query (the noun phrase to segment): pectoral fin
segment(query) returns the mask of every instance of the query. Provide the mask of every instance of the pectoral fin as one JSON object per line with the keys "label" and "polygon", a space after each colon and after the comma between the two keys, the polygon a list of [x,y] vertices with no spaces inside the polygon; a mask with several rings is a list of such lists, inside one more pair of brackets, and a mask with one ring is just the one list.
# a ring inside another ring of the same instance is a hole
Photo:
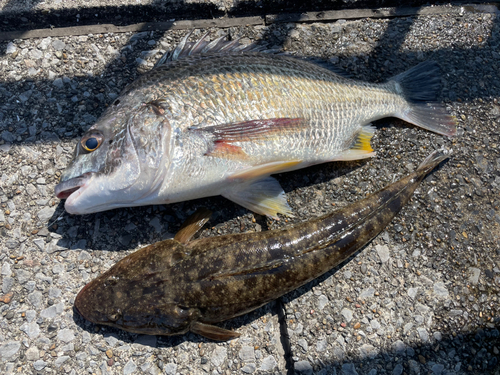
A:
{"label": "pectoral fin", "polygon": [[174,240],[184,244],[188,243],[191,238],[197,233],[210,218],[212,212],[205,208],[198,208],[193,214],[188,217],[174,237]]}
{"label": "pectoral fin", "polygon": [[194,333],[198,334],[212,340],[225,341],[239,337],[240,333],[229,330],[212,325],[207,324],[199,322],[193,322],[190,327],[190,331]]}
{"label": "pectoral fin", "polygon": [[207,156],[211,156],[220,158],[233,159],[246,160],[250,157],[243,151],[241,147],[226,142],[220,141],[216,141],[211,150],[204,154]]}
{"label": "pectoral fin", "polygon": [[278,219],[277,213],[280,213],[284,215],[291,216],[291,209],[287,203],[285,194],[277,180],[271,177],[264,178],[266,179],[254,181],[240,189],[224,192],[222,195],[240,205],[256,213],[269,216],[275,219]]}
{"label": "pectoral fin", "polygon": [[226,142],[224,143],[267,140],[288,134],[301,131],[308,127],[308,121],[302,118],[275,118],[269,119],[254,120],[196,128],[189,128],[193,131],[206,132],[212,134],[215,142]]}
{"label": "pectoral fin", "polygon": [[356,135],[351,147],[334,160],[345,161],[362,159],[371,157],[375,155],[375,153],[370,144],[372,138],[375,132],[375,127],[369,124],[362,127],[358,134]]}

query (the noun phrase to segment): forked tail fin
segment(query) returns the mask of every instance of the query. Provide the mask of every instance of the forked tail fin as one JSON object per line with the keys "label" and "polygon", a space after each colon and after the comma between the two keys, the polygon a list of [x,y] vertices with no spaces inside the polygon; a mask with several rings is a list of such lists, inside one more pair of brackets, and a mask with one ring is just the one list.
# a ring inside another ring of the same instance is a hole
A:
{"label": "forked tail fin", "polygon": [[450,115],[442,105],[436,102],[439,93],[441,89],[440,69],[437,63],[432,61],[426,61],[414,67],[407,71],[396,76],[391,79],[396,85],[398,90],[408,102],[408,107],[396,116],[415,125],[431,131],[451,137],[456,136],[456,121],[455,117]]}

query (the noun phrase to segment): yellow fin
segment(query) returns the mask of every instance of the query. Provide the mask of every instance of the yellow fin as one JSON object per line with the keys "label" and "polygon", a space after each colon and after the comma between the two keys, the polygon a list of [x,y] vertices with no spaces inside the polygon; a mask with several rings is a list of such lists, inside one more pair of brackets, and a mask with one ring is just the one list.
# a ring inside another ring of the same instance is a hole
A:
{"label": "yellow fin", "polygon": [[272,177],[268,177],[263,179],[251,182],[250,184],[246,184],[238,189],[225,192],[221,195],[254,212],[271,217],[278,220],[278,213],[289,216],[291,216],[291,209],[288,204],[283,190],[277,180]]}
{"label": "yellow fin", "polygon": [[362,127],[362,128],[355,138],[350,149],[341,154],[339,157],[335,158],[335,160],[343,161],[354,160],[362,159],[371,157],[375,155],[375,153],[371,146],[370,142],[376,130],[373,126],[369,124]]}
{"label": "yellow fin", "polygon": [[263,164],[251,167],[241,171],[234,174],[229,177],[232,180],[236,179],[249,180],[255,179],[261,177],[267,176],[271,174],[279,173],[290,170],[294,167],[302,162],[302,160],[295,160],[293,161],[280,161]]}

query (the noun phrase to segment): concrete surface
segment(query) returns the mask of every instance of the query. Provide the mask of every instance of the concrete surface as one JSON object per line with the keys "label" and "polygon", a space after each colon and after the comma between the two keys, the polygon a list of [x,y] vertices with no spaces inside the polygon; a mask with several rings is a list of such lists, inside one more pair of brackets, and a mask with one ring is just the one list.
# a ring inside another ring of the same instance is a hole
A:
{"label": "concrete surface", "polygon": [[[277,222],[255,215],[219,197],[169,205],[117,210],[87,216],[69,216],[52,193],[58,177],[69,161],[76,141],[125,85],[147,69],[186,33],[182,31],[101,34],[6,41],[0,44],[0,283],[0,372],[28,374],[239,374],[243,373],[270,374],[477,374],[498,373],[499,366],[500,208],[499,52],[500,39],[497,12],[475,11],[471,7],[458,14],[352,20],[321,23],[285,23],[211,30],[214,36],[225,33],[267,43],[298,55],[315,56],[329,60],[359,79],[380,82],[429,58],[441,64],[443,76],[442,100],[459,119],[460,135],[452,141],[393,119],[378,120],[373,146],[378,156],[364,162],[332,163],[278,176],[297,217]],[[193,334],[177,337],[140,336],[88,323],[72,311],[74,298],[83,285],[137,248],[173,235],[184,219],[198,207],[204,206],[216,213],[200,235],[205,236],[271,229],[290,225],[346,205],[410,172],[435,148],[453,149],[452,157],[423,182],[411,202],[384,232],[350,261],[312,283],[252,313],[223,324],[242,333],[241,338],[224,343],[214,343]]]}

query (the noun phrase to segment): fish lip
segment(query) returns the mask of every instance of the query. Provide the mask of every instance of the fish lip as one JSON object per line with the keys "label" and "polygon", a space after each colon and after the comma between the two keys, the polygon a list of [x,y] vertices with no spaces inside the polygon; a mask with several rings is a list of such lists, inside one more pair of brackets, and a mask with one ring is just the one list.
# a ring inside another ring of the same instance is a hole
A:
{"label": "fish lip", "polygon": [[56,197],[60,199],[66,199],[70,197],[74,193],[80,189],[84,185],[86,180],[94,173],[92,172],[88,172],[81,175],[59,183],[54,190]]}

